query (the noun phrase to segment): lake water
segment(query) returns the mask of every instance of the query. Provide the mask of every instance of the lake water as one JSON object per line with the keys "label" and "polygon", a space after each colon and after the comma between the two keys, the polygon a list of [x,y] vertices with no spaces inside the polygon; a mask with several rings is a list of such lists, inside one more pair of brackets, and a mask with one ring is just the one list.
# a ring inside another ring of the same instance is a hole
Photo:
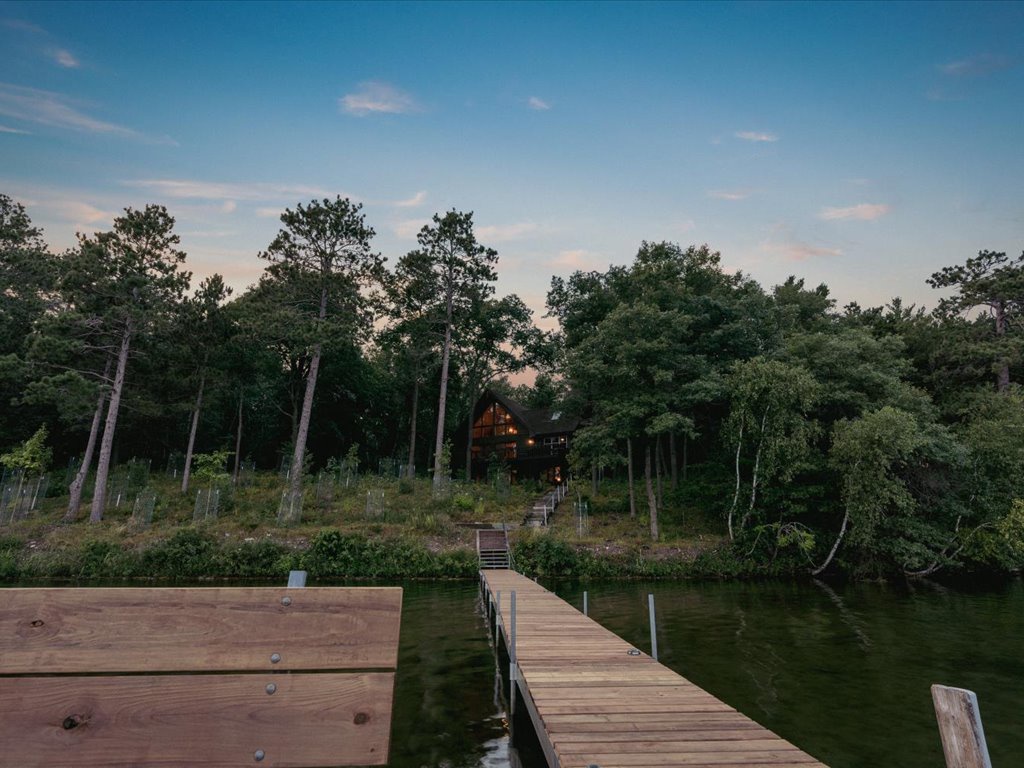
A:
{"label": "lake water", "polygon": [[[976,690],[994,766],[1001,768],[1024,764],[1024,584],[1018,580],[971,589],[934,583],[828,585],[822,582],[716,583],[626,583],[552,584],[553,591],[578,607],[587,588],[591,617],[639,647],[649,651],[647,593],[654,593],[658,619],[660,661],[834,768],[877,766],[937,768],[944,765],[929,689],[935,682]],[[406,585],[391,765],[413,768],[421,766],[507,766],[508,748],[501,701],[495,690],[495,663],[477,607],[476,585],[431,583]],[[527,768],[544,765],[535,750],[526,749],[520,755]]]}
{"label": "lake water", "polygon": [[[1018,580],[971,589],[926,582],[904,585],[859,584],[840,586],[816,582],[720,583],[626,583],[552,584],[550,589],[580,608],[584,588],[589,591],[590,616],[645,651],[649,649],[647,593],[654,593],[658,617],[660,661],[834,768],[940,768],[944,765],[930,697],[929,685],[936,682],[976,690],[994,766],[1001,768],[1024,765],[1024,583]],[[543,768],[544,762],[517,716],[516,749],[511,757],[502,693],[475,582],[406,582],[390,763],[395,768],[469,767],[504,768],[514,761],[528,768]]]}

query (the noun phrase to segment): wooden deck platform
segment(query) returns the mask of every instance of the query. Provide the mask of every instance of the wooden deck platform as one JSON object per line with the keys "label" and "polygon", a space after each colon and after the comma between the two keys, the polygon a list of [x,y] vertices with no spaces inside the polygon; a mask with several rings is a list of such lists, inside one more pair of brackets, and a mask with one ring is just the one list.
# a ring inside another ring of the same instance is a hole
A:
{"label": "wooden deck platform", "polygon": [[489,616],[494,616],[506,647],[512,648],[511,593],[516,592],[515,651],[511,674],[532,721],[550,768],[618,768],[638,768],[743,766],[747,768],[824,768],[823,764],[643,653],[533,581],[511,570],[489,570],[480,572]]}

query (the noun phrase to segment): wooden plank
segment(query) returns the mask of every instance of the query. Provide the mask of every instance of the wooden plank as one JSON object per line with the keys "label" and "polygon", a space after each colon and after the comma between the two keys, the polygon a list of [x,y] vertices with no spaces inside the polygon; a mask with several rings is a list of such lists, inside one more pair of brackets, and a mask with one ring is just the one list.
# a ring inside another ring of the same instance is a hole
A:
{"label": "wooden plank", "polygon": [[[482,574],[483,586],[494,605],[498,591],[502,592],[502,611],[507,611],[512,590],[517,594],[516,638],[517,680],[551,768],[599,765],[603,768],[661,768],[665,766],[771,768],[822,766],[820,762],[645,654],[631,655],[632,646],[533,582],[509,571],[488,571]],[[499,615],[497,624],[506,644],[510,633],[506,617]]]}
{"label": "wooden plank", "polygon": [[976,694],[969,690],[938,685],[932,685],[931,690],[943,747],[947,768],[992,768],[982,725]]}
{"label": "wooden plank", "polygon": [[[28,768],[32,766],[114,766],[199,766],[206,768],[255,765],[256,749],[266,753],[261,766],[385,765],[388,753],[394,673],[353,673],[0,678],[0,695],[6,710],[0,721],[1,764]],[[273,695],[265,691],[268,684],[277,685]]]}
{"label": "wooden plank", "polygon": [[572,744],[577,743],[587,744],[596,746],[619,742],[636,743],[659,740],[666,742],[742,740],[762,739],[770,731],[751,722],[750,727],[737,728],[733,727],[720,730],[679,730],[667,735],[662,731],[653,730],[643,731],[609,731],[605,728],[599,731],[585,732],[569,732],[561,733],[558,738],[560,744],[567,753],[572,751]]}
{"label": "wooden plank", "polygon": [[611,765],[626,766],[688,766],[699,765],[706,766],[739,765],[748,767],[752,764],[774,766],[779,764],[807,766],[820,764],[811,757],[796,750],[767,750],[769,751],[730,752],[723,751],[698,753],[676,752],[637,754],[615,753],[595,753],[584,756],[571,756],[560,763],[563,768],[573,765],[585,765],[596,764],[604,768]]}
{"label": "wooden plank", "polygon": [[[303,589],[272,588],[50,589],[0,589],[0,674],[58,673],[216,671],[266,671],[314,669],[392,669],[396,666],[402,595],[401,588],[327,588]],[[272,663],[272,654],[279,654],[280,660]]]}
{"label": "wooden plank", "polygon": [[[561,756],[585,756],[597,753],[605,755],[654,753],[677,754],[684,754],[714,752],[719,753],[741,753],[753,751],[763,752],[785,750],[780,744],[779,739],[769,734],[766,738],[763,734],[757,738],[730,740],[728,744],[723,744],[721,740],[686,740],[657,738],[645,740],[637,740],[627,743],[613,743],[603,742],[562,744],[559,752]],[[790,746],[787,751],[799,751],[794,747]]]}
{"label": "wooden plank", "polygon": [[[755,762],[744,762],[728,763],[724,765],[740,765],[744,768],[808,768],[808,766],[820,766],[820,763],[796,762],[798,763],[772,761],[771,763]],[[665,763],[602,763],[600,768],[664,768]],[[572,760],[562,763],[561,768],[588,768],[593,764],[589,761]],[[686,763],[687,768],[721,768],[722,763],[697,762],[697,763]]]}

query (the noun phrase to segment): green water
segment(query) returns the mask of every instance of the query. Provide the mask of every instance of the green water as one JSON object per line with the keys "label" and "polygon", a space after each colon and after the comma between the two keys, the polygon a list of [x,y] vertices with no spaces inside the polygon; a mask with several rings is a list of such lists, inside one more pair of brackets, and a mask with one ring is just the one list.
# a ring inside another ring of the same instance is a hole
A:
{"label": "green water", "polygon": [[[587,589],[591,617],[644,650],[649,650],[647,593],[655,594],[660,661],[834,768],[890,767],[941,768],[944,764],[930,697],[930,685],[937,682],[976,690],[994,766],[1007,768],[1024,764],[1024,584],[1018,580],[974,589],[924,582],[908,585],[796,583],[603,583],[547,585],[578,608]],[[392,766],[507,766],[509,759],[501,699],[495,692],[495,662],[478,609],[475,584],[406,584],[391,760]],[[527,768],[544,765],[536,751],[526,748],[518,756]]]}
{"label": "green water", "polygon": [[[660,661],[834,768],[940,768],[944,765],[928,687],[937,682],[976,690],[995,768],[1024,765],[1024,639],[1024,584],[1019,580],[974,590],[922,582],[911,587],[873,584],[831,586],[815,583],[602,583],[549,585],[561,596],[581,608],[584,587],[589,592],[590,616],[642,649],[649,650],[647,593],[656,595]],[[517,716],[516,750],[510,751],[502,693],[496,681],[496,661],[479,608],[477,584],[452,582],[404,582],[404,604],[393,722],[390,766],[397,768],[503,768],[519,762],[526,768],[544,768],[543,758],[530,746],[522,718]]]}
{"label": "green water", "polygon": [[[645,650],[650,650],[647,593],[655,594],[660,661],[834,768],[897,766],[904,768],[940,768],[944,763],[930,697],[930,684],[939,682],[976,691],[992,759],[996,768],[1024,765],[1024,729],[1020,728],[1024,702],[1024,584],[1019,580],[982,589],[953,588],[929,582],[896,586],[861,584],[839,587],[821,583],[587,584],[591,617]],[[582,607],[582,585],[554,585],[558,595]]]}

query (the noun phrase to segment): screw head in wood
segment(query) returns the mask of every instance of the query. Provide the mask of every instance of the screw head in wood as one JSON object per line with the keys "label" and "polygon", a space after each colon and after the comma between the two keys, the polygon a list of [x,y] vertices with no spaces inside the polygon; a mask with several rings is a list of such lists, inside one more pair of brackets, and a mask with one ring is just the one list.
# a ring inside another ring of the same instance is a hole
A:
{"label": "screw head in wood", "polygon": [[629,649],[627,652],[628,655],[633,656],[637,656],[642,655],[640,651],[636,649]]}
{"label": "screw head in wood", "polygon": [[265,757],[265,752],[262,750],[256,750],[254,754],[254,760],[257,762],[262,762]]}
{"label": "screw head in wood", "polygon": [[265,688],[267,695],[271,695],[275,693],[277,689],[276,685],[272,683],[268,683]]}
{"label": "screw head in wood", "polygon": [[282,605],[287,606],[291,605],[292,601],[291,597],[286,596],[281,599],[281,601]]}
{"label": "screw head in wood", "polygon": [[278,653],[272,653],[270,657],[270,661],[275,664],[281,661],[281,655]]}

